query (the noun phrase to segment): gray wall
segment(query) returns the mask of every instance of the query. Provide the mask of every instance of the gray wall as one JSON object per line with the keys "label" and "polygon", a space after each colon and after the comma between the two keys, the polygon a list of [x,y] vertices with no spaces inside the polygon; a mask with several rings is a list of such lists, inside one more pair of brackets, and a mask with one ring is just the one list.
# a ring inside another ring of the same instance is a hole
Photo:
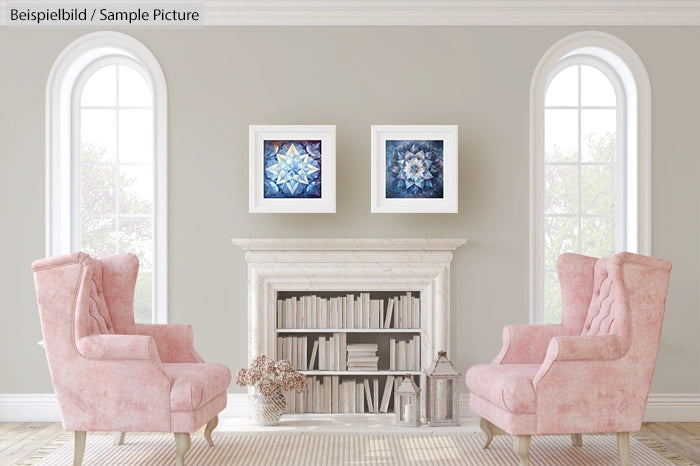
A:
{"label": "gray wall", "polygon": [[[193,323],[197,348],[206,359],[225,363],[233,369],[246,365],[246,266],[242,252],[229,243],[233,237],[466,237],[470,242],[455,253],[452,271],[452,359],[462,373],[472,364],[489,361],[499,351],[503,324],[528,321],[528,205],[529,89],[532,73],[542,54],[560,38],[582,28],[560,27],[413,27],[259,28],[242,27],[168,30],[127,30],[154,52],[166,76],[169,93],[169,321]],[[62,49],[86,30],[33,30],[0,28],[0,180],[0,237],[5,265],[0,268],[0,393],[40,393],[52,391],[46,363],[37,342],[41,337],[30,267],[32,260],[44,256],[45,212],[45,84],[51,66]],[[641,57],[650,76],[653,98],[653,253],[674,263],[662,344],[652,392],[660,393],[700,393],[700,327],[698,307],[699,168],[698,163],[698,29],[693,27],[596,27],[624,39]],[[337,214],[248,214],[248,124],[337,124]],[[459,214],[370,214],[370,124],[459,124]]]}

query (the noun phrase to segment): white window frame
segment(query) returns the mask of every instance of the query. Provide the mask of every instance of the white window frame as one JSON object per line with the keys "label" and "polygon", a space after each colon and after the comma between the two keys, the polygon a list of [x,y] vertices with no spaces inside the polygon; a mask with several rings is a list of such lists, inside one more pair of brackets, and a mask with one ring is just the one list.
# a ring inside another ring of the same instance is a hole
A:
{"label": "white window frame", "polygon": [[550,81],[570,60],[594,60],[595,66],[609,77],[613,75],[620,79],[611,80],[618,95],[618,106],[622,98],[623,106],[618,108],[618,123],[623,119],[622,133],[618,133],[618,157],[624,157],[624,181],[618,189],[624,189],[625,209],[624,238],[618,237],[617,246],[624,244],[627,251],[651,255],[651,88],[646,70],[640,58],[629,45],[612,35],[596,31],[584,31],[567,36],[556,43],[543,55],[534,72],[530,90],[530,322],[544,322],[544,132],[545,94]]}
{"label": "white window frame", "polygon": [[77,99],[76,92],[82,89],[78,82],[97,61],[103,61],[108,57],[116,57],[115,63],[124,59],[139,65],[153,92],[154,132],[154,213],[153,313],[152,322],[167,323],[167,97],[167,88],[164,75],[154,55],[140,42],[125,34],[109,31],[100,31],[82,36],[67,46],[54,63],[47,82],[46,93],[46,244],[47,257],[73,252],[76,238],[74,224],[76,214],[75,197],[72,190],[77,183],[74,160],[76,151],[79,117],[75,113]]}

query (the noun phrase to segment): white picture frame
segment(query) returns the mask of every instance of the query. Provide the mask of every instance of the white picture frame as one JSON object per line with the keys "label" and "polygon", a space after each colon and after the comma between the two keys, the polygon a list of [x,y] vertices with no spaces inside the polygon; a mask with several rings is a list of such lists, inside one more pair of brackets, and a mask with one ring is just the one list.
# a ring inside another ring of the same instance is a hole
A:
{"label": "white picture frame", "polygon": [[[458,213],[458,125],[371,125],[371,213]],[[387,171],[387,162],[393,159],[392,164]],[[412,170],[408,177],[399,178]],[[410,153],[411,157],[400,155]]]}
{"label": "white picture frame", "polygon": [[[336,136],[336,125],[249,125],[249,213],[334,213],[336,208]],[[291,162],[288,156],[293,156]]]}

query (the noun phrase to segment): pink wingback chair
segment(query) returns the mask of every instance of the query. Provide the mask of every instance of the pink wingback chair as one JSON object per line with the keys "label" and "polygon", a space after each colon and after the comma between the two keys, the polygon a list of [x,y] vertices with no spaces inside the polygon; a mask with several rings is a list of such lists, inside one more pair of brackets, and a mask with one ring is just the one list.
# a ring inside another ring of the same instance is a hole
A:
{"label": "pink wingback chair", "polygon": [[658,352],[671,264],[663,260],[630,253],[621,253],[611,257],[599,259],[573,254],[565,254],[559,257],[557,265],[562,295],[562,323],[554,325],[511,325],[504,328],[502,350],[491,364],[476,365],[469,369],[465,377],[470,393],[470,409],[482,417],[480,425],[487,437],[484,448],[488,447],[495,433],[516,435],[514,447],[522,466],[528,466],[530,437],[536,434],[571,434],[574,446],[582,446],[581,433],[616,433],[621,464],[629,465],[629,433],[640,430]]}
{"label": "pink wingback chair", "polygon": [[218,423],[218,413],[225,408],[227,399],[226,390],[231,380],[230,370],[225,365],[205,363],[193,347],[192,326],[175,324],[159,325],[134,323],[133,300],[139,260],[133,255],[124,253],[95,260],[83,252],[34,261],[32,266],[47,359],[64,429],[75,432],[74,465],[81,465],[84,453],[86,431],[118,431],[117,444],[124,443],[124,432],[173,432],[176,440],[176,462],[178,466],[184,465],[184,457],[191,444],[190,434],[206,424],[204,436],[212,447],[211,433]]}

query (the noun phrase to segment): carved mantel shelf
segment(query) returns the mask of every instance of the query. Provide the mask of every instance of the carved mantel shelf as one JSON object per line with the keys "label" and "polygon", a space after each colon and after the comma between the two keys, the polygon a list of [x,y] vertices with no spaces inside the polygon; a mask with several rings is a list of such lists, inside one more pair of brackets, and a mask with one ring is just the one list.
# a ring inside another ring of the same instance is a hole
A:
{"label": "carved mantel shelf", "polygon": [[383,251],[387,250],[420,251],[426,250],[435,251],[452,251],[465,244],[467,240],[446,238],[432,239],[370,239],[366,238],[354,239],[321,239],[317,238],[301,239],[283,239],[261,238],[259,239],[232,239],[233,244],[246,251],[268,251],[272,250],[279,251],[320,251],[335,250],[358,251]]}

